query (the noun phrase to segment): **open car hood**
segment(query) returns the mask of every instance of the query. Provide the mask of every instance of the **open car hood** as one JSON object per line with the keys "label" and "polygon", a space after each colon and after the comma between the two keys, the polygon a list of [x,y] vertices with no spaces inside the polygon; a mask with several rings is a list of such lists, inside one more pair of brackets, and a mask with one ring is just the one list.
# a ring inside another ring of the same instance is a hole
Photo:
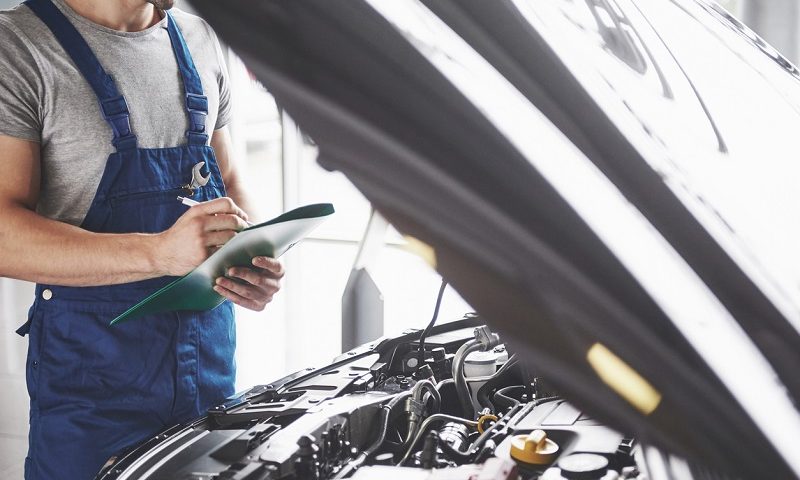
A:
{"label": "open car hood", "polygon": [[[402,232],[420,239],[435,249],[437,270],[503,335],[525,350],[529,364],[587,412],[640,439],[743,477],[762,477],[765,463],[776,479],[800,475],[800,460],[793,443],[800,426],[795,400],[800,397],[797,283],[793,283],[780,248],[768,248],[774,233],[761,232],[736,214],[752,199],[775,219],[790,215],[783,195],[761,198],[795,178],[784,160],[790,149],[784,132],[800,129],[800,92],[795,68],[715,5],[693,0],[614,1],[418,0],[303,0],[191,0],[193,4],[319,146],[319,164],[341,172]],[[738,74],[728,78],[702,66],[701,59]],[[737,188],[739,197],[706,179]]]}

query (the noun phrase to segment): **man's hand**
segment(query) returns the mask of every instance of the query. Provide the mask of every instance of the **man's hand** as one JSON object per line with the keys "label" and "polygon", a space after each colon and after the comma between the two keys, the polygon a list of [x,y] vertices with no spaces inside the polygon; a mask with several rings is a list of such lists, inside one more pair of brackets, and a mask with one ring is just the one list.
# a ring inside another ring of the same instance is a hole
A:
{"label": "man's hand", "polygon": [[215,291],[239,305],[250,310],[262,311],[280,289],[280,281],[284,274],[283,265],[278,261],[268,257],[255,257],[252,261],[254,267],[233,267],[228,270],[227,277],[220,277],[216,280]]}
{"label": "man's hand", "polygon": [[[217,279],[214,289],[220,294],[239,305],[252,310],[261,311],[271,301],[273,296],[280,289],[280,280],[284,274],[283,266],[276,260],[266,257],[257,257],[252,260],[253,267],[235,267],[226,272],[226,276]],[[211,141],[211,146],[215,149],[217,161],[229,195],[235,199],[237,203],[252,212],[253,204],[247,201],[247,197],[241,177],[230,157],[232,149],[229,132],[226,126],[214,131]]]}
{"label": "man's hand", "polygon": [[179,276],[188,273],[208,258],[219,246],[223,245],[237,233],[247,227],[247,216],[230,198],[222,197],[192,207],[178,219],[172,227],[159,235],[159,256],[164,275]]}

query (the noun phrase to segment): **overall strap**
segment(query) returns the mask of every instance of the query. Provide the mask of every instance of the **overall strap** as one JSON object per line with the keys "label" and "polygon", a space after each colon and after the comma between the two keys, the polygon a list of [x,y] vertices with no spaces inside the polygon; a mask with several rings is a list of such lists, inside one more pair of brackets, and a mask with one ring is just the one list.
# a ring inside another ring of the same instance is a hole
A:
{"label": "overall strap", "polygon": [[185,93],[185,104],[189,118],[189,128],[186,133],[189,145],[206,145],[208,138],[206,131],[206,118],[208,114],[208,101],[204,93],[200,77],[197,71],[187,45],[172,14],[167,11],[168,21],[168,31],[171,43],[183,82]]}
{"label": "overall strap", "polygon": [[112,129],[114,137],[112,143],[118,151],[135,149],[137,144],[136,136],[132,133],[130,125],[130,115],[126,101],[119,92],[111,76],[107,74],[84,39],[73,25],[57,7],[49,0],[27,0],[23,3],[34,12],[47,26],[73,61],[98,98],[103,116]]}

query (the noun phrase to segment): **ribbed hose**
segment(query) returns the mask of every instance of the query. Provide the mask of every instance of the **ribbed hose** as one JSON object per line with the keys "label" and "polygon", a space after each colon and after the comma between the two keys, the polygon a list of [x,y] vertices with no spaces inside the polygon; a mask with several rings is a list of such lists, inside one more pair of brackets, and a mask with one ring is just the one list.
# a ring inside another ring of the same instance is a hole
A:
{"label": "ribbed hose", "polygon": [[437,413],[441,408],[441,396],[436,385],[429,380],[421,380],[416,384],[412,390],[412,397],[419,401],[424,401],[424,392],[428,392],[434,400],[433,411]]}
{"label": "ribbed hose", "polygon": [[[420,404],[424,405],[428,402],[424,395],[428,393],[433,400],[433,406],[432,411],[438,413],[441,407],[441,396],[435,385],[431,381],[426,379],[416,383],[411,392],[411,400]],[[411,441],[416,433],[417,428],[421,415],[409,411],[409,416],[408,433],[403,445],[406,445]]]}

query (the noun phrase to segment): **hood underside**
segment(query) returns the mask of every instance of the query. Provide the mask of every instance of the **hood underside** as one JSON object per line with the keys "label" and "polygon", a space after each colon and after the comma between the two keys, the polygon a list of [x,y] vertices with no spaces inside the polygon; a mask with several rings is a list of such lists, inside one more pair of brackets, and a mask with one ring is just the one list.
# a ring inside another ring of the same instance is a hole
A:
{"label": "hood underside", "polygon": [[[790,371],[799,364],[800,340],[778,308],[680,200],[646,158],[649,149],[626,132],[549,43],[541,27],[528,20],[514,2],[469,0],[424,2],[196,0],[192,3],[319,147],[319,164],[342,172],[397,229],[434,247],[438,270],[488,322],[525,351],[531,368],[557,386],[576,404],[611,425],[693,459],[745,477],[759,477],[766,462],[776,477],[787,478],[797,467],[775,443],[764,413],[756,411],[735,377],[721,374],[719,365],[735,353],[708,349],[698,326],[675,318],[701,316],[727,336],[723,320],[731,318],[731,336],[705,341],[747,345],[759,359],[749,381],[773,372],[785,381],[773,413],[789,404],[788,426],[798,420],[790,399],[800,395],[800,386]],[[647,69],[647,58],[639,58],[621,29],[603,37],[632,69]],[[622,220],[610,227],[591,215],[594,208]],[[688,311],[689,297],[704,307]],[[726,148],[713,128],[716,149]],[[619,378],[629,379],[639,387],[620,385]],[[407,10],[418,15],[404,20]]]}

